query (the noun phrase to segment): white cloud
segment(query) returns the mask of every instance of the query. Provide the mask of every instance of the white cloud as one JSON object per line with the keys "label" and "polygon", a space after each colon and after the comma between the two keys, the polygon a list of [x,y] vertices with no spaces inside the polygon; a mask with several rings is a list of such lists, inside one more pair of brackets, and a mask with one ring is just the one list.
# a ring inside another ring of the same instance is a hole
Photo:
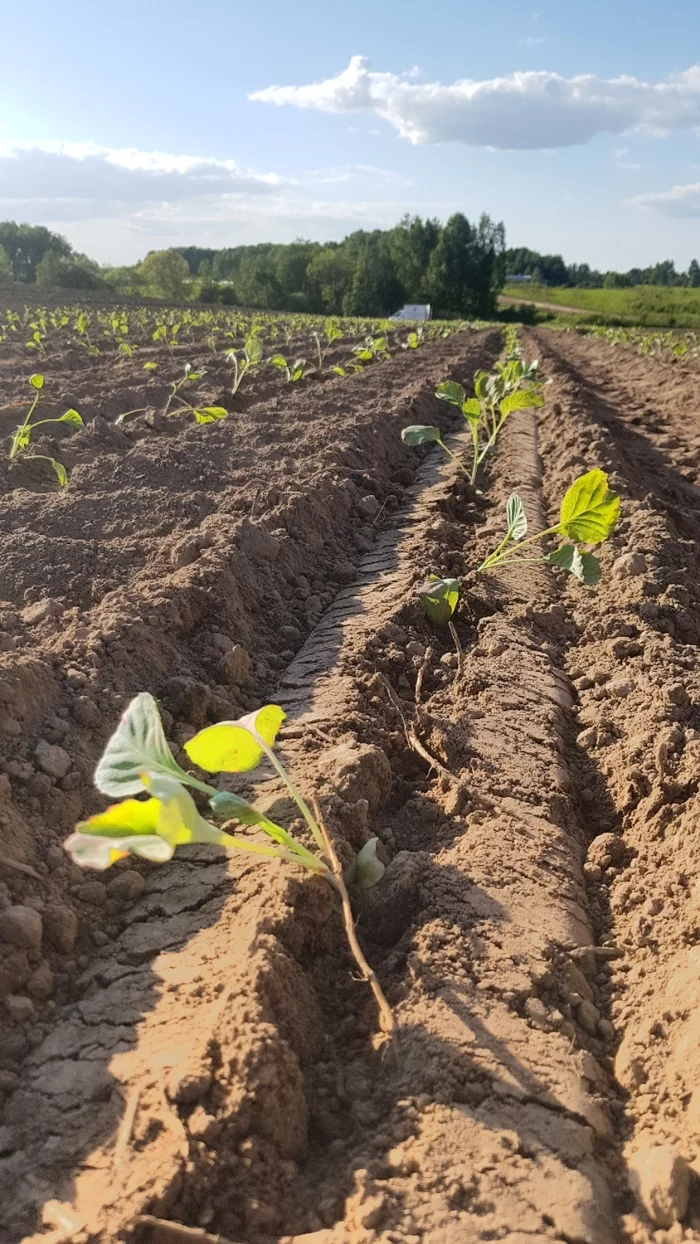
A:
{"label": "white cloud", "polygon": [[0,219],[11,218],[33,224],[43,224],[65,235],[77,249],[107,263],[134,262],[150,249],[191,244],[216,247],[269,240],[290,241],[301,234],[320,240],[337,240],[354,229],[384,227],[394,224],[407,210],[430,214],[449,214],[458,204],[434,199],[425,200],[402,189],[412,184],[394,172],[368,164],[354,164],[318,169],[295,181],[272,173],[261,174],[240,168],[234,161],[99,146],[93,143],[0,143]]}
{"label": "white cloud", "polygon": [[539,149],[583,144],[598,134],[645,130],[659,135],[700,125],[700,66],[695,66],[662,82],[651,83],[627,76],[607,80],[586,74],[568,78],[552,72],[519,71],[504,77],[480,81],[465,79],[448,84],[414,82],[406,75],[372,71],[365,57],[353,56],[346,70],[321,82],[299,86],[271,86],[250,95],[251,100],[330,113],[364,112],[381,117],[412,143],[458,142],[501,149]]}
{"label": "white cloud", "polygon": [[633,206],[642,208],[654,213],[672,217],[693,219],[700,218],[700,182],[692,184],[675,186],[667,191],[638,196],[628,201]]}
{"label": "white cloud", "polygon": [[519,40],[519,45],[531,47],[540,46],[546,44],[548,41],[546,37],[529,36]]}
{"label": "white cloud", "polygon": [[47,142],[43,143],[0,143],[0,208],[50,202],[64,219],[75,219],[85,216],[87,204],[94,205],[101,215],[107,205],[175,201],[217,194],[266,194],[285,183],[285,179],[273,174],[257,174],[240,168],[231,160],[224,161],[158,152],[142,152],[134,148],[115,149],[88,142],[82,143]]}

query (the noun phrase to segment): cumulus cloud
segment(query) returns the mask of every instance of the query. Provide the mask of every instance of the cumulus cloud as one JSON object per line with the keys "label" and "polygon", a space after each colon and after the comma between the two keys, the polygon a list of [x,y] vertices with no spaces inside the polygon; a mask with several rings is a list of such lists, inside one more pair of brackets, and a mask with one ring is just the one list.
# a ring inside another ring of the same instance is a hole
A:
{"label": "cumulus cloud", "polygon": [[645,130],[659,135],[700,125],[700,66],[695,66],[662,82],[648,82],[627,76],[605,80],[590,74],[566,78],[554,72],[516,72],[507,76],[480,81],[464,79],[448,84],[415,82],[406,75],[372,71],[365,57],[353,56],[347,68],[334,77],[312,84],[296,86],[271,86],[253,93],[249,98],[265,103],[331,113],[365,112],[381,117],[414,144],[457,142],[500,149],[542,149],[583,144],[598,134]]}
{"label": "cumulus cloud", "polygon": [[111,148],[92,143],[45,142],[0,144],[0,206],[4,211],[15,205],[52,202],[62,217],[69,219],[84,216],[87,204],[92,204],[101,215],[106,205],[180,201],[222,194],[267,194],[285,183],[285,179],[273,174],[260,174],[241,169],[233,162],[159,152],[142,152],[134,148]]}
{"label": "cumulus cloud", "polygon": [[679,218],[700,218],[700,182],[691,184],[675,186],[667,191],[638,196],[628,201],[633,206],[639,207],[658,214]]}

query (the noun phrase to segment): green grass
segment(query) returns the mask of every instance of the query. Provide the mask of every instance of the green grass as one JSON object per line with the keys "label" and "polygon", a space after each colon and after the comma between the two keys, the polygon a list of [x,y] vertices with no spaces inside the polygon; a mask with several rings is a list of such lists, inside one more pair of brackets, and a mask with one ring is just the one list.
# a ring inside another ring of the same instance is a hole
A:
{"label": "green grass", "polygon": [[652,327],[700,328],[700,288],[641,286],[624,289],[589,289],[558,287],[545,287],[533,284],[505,286],[503,293],[511,298],[575,307],[601,321]]}

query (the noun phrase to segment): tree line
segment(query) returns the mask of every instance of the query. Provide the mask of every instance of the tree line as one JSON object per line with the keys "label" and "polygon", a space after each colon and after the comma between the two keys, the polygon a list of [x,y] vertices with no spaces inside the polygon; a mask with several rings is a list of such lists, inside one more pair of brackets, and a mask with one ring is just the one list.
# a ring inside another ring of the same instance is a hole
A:
{"label": "tree line", "polygon": [[674,261],[668,260],[643,268],[634,267],[626,272],[608,271],[604,273],[591,268],[586,264],[566,264],[561,255],[544,255],[525,247],[506,249],[505,256],[507,275],[530,275],[534,282],[550,286],[592,288],[626,288],[644,285],[675,287],[700,287],[700,265],[695,258],[691,261],[687,272],[677,271]]}
{"label": "tree line", "polygon": [[700,286],[700,266],[695,259],[684,274],[671,260],[622,273],[597,271],[584,264],[567,265],[560,255],[545,255],[525,247],[506,249],[504,226],[484,214],[474,223],[458,212],[446,222],[406,215],[393,229],[354,232],[340,242],[321,243],[300,239],[288,244],[267,243],[218,249],[193,246],[151,252],[138,264],[121,267],[100,266],[74,249],[66,239],[42,226],[0,222],[0,282],[13,281],[61,289],[101,289],[123,295],[157,296],[176,302],[191,299],[270,310],[356,315],[390,315],[406,303],[430,303],[436,317],[489,317],[495,310],[498,295],[508,275],[527,275],[547,285],[596,288],[642,285]]}

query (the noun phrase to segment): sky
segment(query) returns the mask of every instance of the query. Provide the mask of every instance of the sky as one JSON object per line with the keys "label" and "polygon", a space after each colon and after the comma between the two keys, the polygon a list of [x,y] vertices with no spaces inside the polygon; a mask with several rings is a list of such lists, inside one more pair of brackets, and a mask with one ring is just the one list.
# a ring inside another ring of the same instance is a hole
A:
{"label": "sky", "polygon": [[446,219],[457,210],[474,219],[483,211],[506,224],[508,245],[562,254],[566,261],[622,270],[671,258],[681,269],[700,254],[700,5],[697,0],[502,0],[488,4],[466,0],[359,0],[336,6],[325,0],[267,0],[260,6],[230,0],[120,0],[118,6],[75,0],[37,0],[3,7],[3,68],[0,80],[0,218],[47,225],[101,263],[134,263],[150,250],[187,244],[216,247],[305,237],[323,241],[341,238],[357,228],[389,227],[407,213]]}

